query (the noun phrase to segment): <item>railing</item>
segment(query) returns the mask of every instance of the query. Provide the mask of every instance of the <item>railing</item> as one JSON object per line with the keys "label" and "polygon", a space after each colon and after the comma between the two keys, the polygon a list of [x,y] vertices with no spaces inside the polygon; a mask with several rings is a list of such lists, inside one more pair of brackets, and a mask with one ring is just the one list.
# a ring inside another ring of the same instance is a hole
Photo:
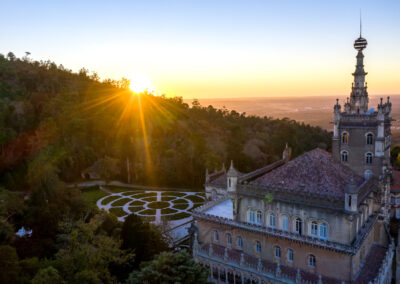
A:
{"label": "railing", "polygon": [[274,283],[286,283],[309,284],[324,283],[324,281],[331,283],[343,283],[342,281],[308,272],[309,271],[302,270],[271,262],[264,259],[255,257],[251,255],[243,253],[243,252],[213,244],[198,244],[196,238],[193,253],[194,258],[201,264],[219,268],[224,267],[223,270],[227,271],[230,269],[237,271],[239,270],[242,275],[247,275],[251,278],[257,278],[260,280],[269,281],[273,280]]}
{"label": "railing", "polygon": [[288,239],[289,240],[293,240],[328,249],[350,254],[355,254],[356,250],[353,246],[316,238],[309,236],[305,236],[294,233],[288,232],[259,225],[247,223],[237,222],[233,220],[208,214],[200,211],[203,210],[196,210],[193,212],[193,216],[202,219],[215,222],[219,224],[223,224],[238,228],[260,233]]}

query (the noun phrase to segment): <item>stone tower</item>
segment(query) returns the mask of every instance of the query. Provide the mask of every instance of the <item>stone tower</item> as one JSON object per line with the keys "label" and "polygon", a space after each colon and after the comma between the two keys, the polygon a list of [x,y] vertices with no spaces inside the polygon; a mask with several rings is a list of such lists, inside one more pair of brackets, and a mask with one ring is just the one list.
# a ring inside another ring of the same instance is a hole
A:
{"label": "stone tower", "polygon": [[[367,74],[364,70],[364,65],[363,61],[364,57],[363,52],[367,45],[367,41],[362,37],[360,32],[360,37],[354,41],[354,48],[358,51],[356,69],[353,74],[354,78],[350,96],[344,105],[343,112],[338,99],[334,107],[334,130],[332,142],[332,150],[334,158],[338,161],[347,166],[366,179],[373,177],[377,178],[380,182],[381,188],[381,193],[382,211],[388,210],[389,202],[390,179],[389,176],[391,172],[390,157],[391,135],[391,104],[389,96],[386,102],[381,98],[376,109],[372,108],[368,109],[368,104],[369,100],[365,78]],[[387,212],[383,213],[387,216]]]}

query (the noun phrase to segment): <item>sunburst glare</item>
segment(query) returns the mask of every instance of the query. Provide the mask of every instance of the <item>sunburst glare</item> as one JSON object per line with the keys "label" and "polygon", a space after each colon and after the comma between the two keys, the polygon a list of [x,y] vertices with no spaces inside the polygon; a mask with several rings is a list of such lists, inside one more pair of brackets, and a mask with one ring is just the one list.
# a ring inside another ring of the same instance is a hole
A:
{"label": "sunburst glare", "polygon": [[130,89],[135,93],[140,93],[145,91],[152,92],[154,91],[153,88],[151,81],[147,76],[139,74],[135,75],[132,75],[130,79]]}

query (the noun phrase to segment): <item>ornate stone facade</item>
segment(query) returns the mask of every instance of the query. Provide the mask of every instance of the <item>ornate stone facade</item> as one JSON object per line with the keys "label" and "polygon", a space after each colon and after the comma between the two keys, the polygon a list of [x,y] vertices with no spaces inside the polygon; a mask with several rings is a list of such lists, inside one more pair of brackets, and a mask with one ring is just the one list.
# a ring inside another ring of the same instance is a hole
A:
{"label": "ornate stone facade", "polygon": [[333,155],[321,149],[315,149],[291,160],[291,151],[287,144],[281,160],[246,174],[238,172],[231,163],[229,170],[223,169],[212,174],[206,174],[206,195],[209,202],[193,211],[196,229],[193,239],[193,255],[196,260],[210,268],[210,279],[232,283],[344,283],[390,283],[392,276],[392,263],[394,252],[394,243],[388,231],[390,196],[390,144],[391,104],[389,99],[385,104],[381,101],[376,111],[368,108],[368,99],[362,51],[366,46],[366,40],[359,36],[354,45],[358,51],[356,68],[350,101],[346,103],[343,113],[338,101],[334,107]]}

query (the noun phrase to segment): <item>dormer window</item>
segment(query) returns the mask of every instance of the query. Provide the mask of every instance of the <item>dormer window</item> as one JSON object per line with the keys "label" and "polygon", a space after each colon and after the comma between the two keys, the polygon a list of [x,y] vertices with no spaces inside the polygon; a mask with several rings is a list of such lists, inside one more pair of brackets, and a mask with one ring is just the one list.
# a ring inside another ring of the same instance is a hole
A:
{"label": "dormer window", "polygon": [[349,138],[349,134],[347,132],[343,132],[345,133],[342,133],[342,141],[341,139],[342,143],[343,144],[348,144]]}

